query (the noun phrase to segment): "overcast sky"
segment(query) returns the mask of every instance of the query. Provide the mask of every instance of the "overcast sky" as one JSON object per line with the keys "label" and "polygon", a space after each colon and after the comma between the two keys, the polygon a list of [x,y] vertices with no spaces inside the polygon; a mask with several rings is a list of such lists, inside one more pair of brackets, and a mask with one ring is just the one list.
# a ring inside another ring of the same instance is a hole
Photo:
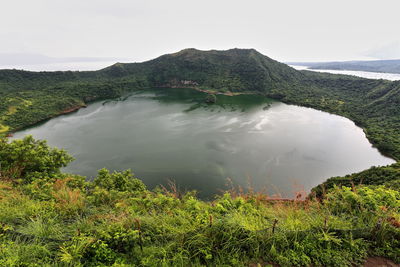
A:
{"label": "overcast sky", "polygon": [[[38,54],[56,58],[83,57],[115,58],[124,61],[142,61],[190,47],[201,49],[255,48],[262,53],[280,61],[316,61],[391,58],[400,58],[400,0],[252,0],[243,1],[229,0],[48,0],[2,0],[0,12],[0,53],[4,57],[9,54]],[[17,57],[21,63],[21,55]]]}

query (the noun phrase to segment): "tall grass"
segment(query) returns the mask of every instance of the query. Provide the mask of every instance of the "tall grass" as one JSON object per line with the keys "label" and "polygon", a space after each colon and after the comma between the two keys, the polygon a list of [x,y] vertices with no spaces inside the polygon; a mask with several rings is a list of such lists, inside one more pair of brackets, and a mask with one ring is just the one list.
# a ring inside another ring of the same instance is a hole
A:
{"label": "tall grass", "polygon": [[[72,187],[69,178],[53,180],[49,199],[38,198],[17,186],[0,182],[0,218],[1,222],[0,237],[0,266],[41,265],[92,266],[239,266],[277,264],[281,266],[351,266],[361,264],[367,256],[380,255],[400,262],[400,234],[399,223],[400,192],[382,187],[362,187],[336,188],[327,192],[323,200],[315,200],[298,197],[291,200],[272,197],[251,190],[231,189],[209,202],[201,201],[191,192],[181,193],[173,186],[156,191],[145,190],[132,192],[101,188],[88,184],[84,187]],[[108,197],[105,202],[102,196]]]}

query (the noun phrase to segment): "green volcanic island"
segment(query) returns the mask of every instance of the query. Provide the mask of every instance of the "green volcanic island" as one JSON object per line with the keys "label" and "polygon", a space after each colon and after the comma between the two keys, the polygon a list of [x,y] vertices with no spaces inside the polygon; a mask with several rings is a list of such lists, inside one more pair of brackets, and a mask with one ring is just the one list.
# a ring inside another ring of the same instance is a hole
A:
{"label": "green volcanic island", "polygon": [[[400,263],[400,146],[400,81],[375,80],[349,76],[297,70],[269,58],[252,49],[233,49],[225,51],[186,49],[177,53],[165,55],[143,63],[119,63],[97,71],[33,72],[18,70],[0,70],[0,266],[361,266],[365,263]],[[397,162],[383,167],[375,167],[341,177],[333,177],[313,188],[308,195],[300,192],[293,198],[284,198],[268,195],[251,186],[244,188],[233,183],[228,189],[206,200],[198,196],[195,191],[183,191],[173,182],[150,189],[129,170],[112,172],[103,168],[91,179],[75,174],[67,173],[62,169],[74,160],[65,150],[50,147],[45,141],[28,136],[22,139],[11,139],[12,134],[62,114],[70,113],[99,100],[112,100],[154,88],[168,96],[168,90],[196,90],[205,95],[202,105],[213,107],[230,96],[243,95],[251,102],[267,98],[294,105],[311,108],[346,117],[362,128],[370,143],[384,155]]]}

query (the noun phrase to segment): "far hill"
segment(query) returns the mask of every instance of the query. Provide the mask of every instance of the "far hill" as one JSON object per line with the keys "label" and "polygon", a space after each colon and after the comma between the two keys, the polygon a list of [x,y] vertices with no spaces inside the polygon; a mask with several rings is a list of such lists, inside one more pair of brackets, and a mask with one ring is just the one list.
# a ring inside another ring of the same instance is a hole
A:
{"label": "far hill", "polygon": [[15,70],[0,70],[0,133],[11,132],[57,115],[75,110],[95,100],[118,97],[134,90],[152,87],[175,87],[199,89],[222,93],[238,92],[264,95],[288,103],[311,107],[348,117],[364,128],[368,137],[382,152],[400,160],[400,82],[392,82],[381,80],[373,80],[347,76],[296,70],[265,56],[253,49],[234,49],[223,51],[202,51],[194,49],[186,49],[176,53],[164,55],[152,60],[141,63],[118,63],[98,71],[34,72]]}
{"label": "far hill", "polygon": [[186,81],[186,85],[192,82],[206,88],[213,88],[223,91],[257,91],[262,92],[269,88],[276,88],[279,83],[295,82],[304,75],[284,64],[280,63],[265,56],[253,49],[233,49],[225,51],[202,51],[194,49],[186,49],[176,53],[164,55],[152,60],[142,63],[124,64],[118,63],[102,70],[100,72],[108,77],[125,77],[143,75],[152,86],[162,87],[169,86],[184,86]]}
{"label": "far hill", "polygon": [[306,66],[311,69],[315,69],[328,70],[326,69],[335,70],[340,70],[363,71],[371,72],[394,73],[400,73],[400,59],[395,60],[384,60],[362,61],[354,61],[332,62],[300,62],[290,63],[291,65]]}

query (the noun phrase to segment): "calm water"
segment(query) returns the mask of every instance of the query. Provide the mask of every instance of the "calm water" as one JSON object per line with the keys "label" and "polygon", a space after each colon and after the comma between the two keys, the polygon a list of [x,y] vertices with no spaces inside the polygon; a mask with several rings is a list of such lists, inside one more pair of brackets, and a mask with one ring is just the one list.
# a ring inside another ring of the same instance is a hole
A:
{"label": "calm water", "polygon": [[93,71],[101,69],[115,64],[117,60],[113,61],[103,61],[81,62],[56,62],[52,63],[32,64],[5,64],[0,61],[0,69],[17,69],[31,71]]}
{"label": "calm water", "polygon": [[346,118],[307,108],[284,104],[257,96],[218,96],[218,105],[208,105],[203,103],[205,94],[189,89],[142,90],[124,99],[95,103],[75,113],[58,117],[38,126],[16,133],[14,138],[20,138],[27,134],[31,134],[36,138],[47,139],[50,145],[65,148],[77,159],[64,170],[91,177],[96,175],[98,169],[104,167],[114,170],[123,170],[129,168],[151,188],[159,184],[164,184],[169,180],[174,180],[181,190],[196,189],[201,197],[208,198],[226,188],[227,178],[231,179],[235,185],[246,186],[249,182],[257,190],[265,190],[269,193],[292,197],[295,191],[308,190],[331,176],[342,175],[362,170],[374,165],[386,165],[395,161],[381,155],[366,139],[363,131]]}
{"label": "calm water", "polygon": [[298,66],[292,65],[290,66],[298,70],[306,70],[320,72],[325,72],[335,74],[341,74],[355,76],[371,79],[384,79],[394,81],[400,80],[400,74],[394,73],[387,73],[373,72],[361,71],[343,70],[339,70],[319,69],[310,69],[306,66]]}

